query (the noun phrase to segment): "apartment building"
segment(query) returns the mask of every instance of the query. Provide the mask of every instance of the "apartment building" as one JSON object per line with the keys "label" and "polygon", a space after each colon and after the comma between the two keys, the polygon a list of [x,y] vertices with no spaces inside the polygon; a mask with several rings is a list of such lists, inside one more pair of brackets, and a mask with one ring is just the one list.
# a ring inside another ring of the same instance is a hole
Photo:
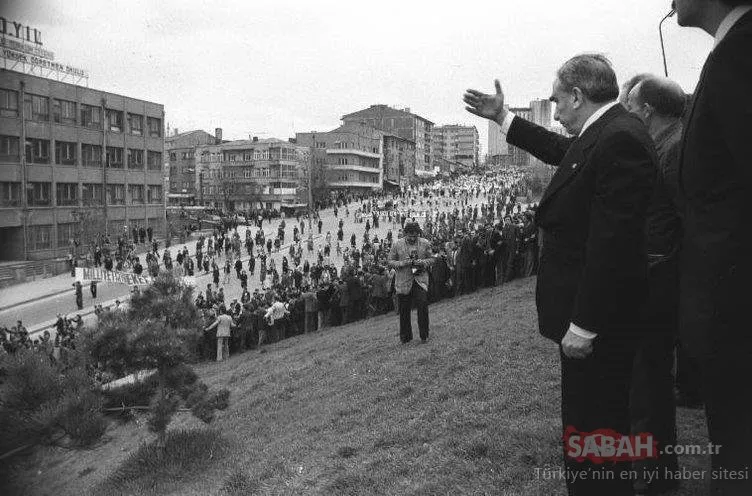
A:
{"label": "apartment building", "polygon": [[284,140],[274,138],[264,139],[253,137],[248,140],[225,141],[218,144],[200,145],[195,148],[196,180],[195,188],[198,203],[229,211],[249,211],[257,209],[278,209],[283,205],[292,205],[305,202],[307,193],[305,189],[309,159],[309,149]]}
{"label": "apartment building", "polygon": [[383,104],[376,104],[369,107],[343,116],[341,120],[345,123],[362,123],[374,128],[414,142],[415,146],[415,175],[420,176],[432,176],[436,173],[432,160],[432,148],[431,137],[434,123],[425,118],[411,112],[410,108],[396,109]]}

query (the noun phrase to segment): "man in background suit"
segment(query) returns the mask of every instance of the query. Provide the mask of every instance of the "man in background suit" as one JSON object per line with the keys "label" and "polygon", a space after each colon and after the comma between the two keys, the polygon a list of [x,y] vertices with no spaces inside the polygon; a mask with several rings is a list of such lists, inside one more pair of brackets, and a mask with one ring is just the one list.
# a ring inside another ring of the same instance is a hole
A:
{"label": "man in background suit", "polygon": [[575,430],[584,436],[598,429],[610,429],[622,435],[629,435],[629,388],[636,343],[636,320],[647,286],[647,256],[645,242],[646,213],[656,173],[656,159],[654,145],[643,124],[615,101],[619,92],[615,74],[609,61],[601,55],[579,55],[569,60],[558,70],[551,99],[556,105],[554,116],[574,138],[566,138],[515,116],[504,109],[504,96],[497,80],[495,96],[469,89],[464,98],[469,112],[499,122],[509,142],[558,167],[540,202],[536,215],[536,224],[543,230],[542,249],[536,292],[540,333],[560,344],[562,383],[562,416],[565,438],[565,463],[568,469],[587,476],[567,481],[569,495],[633,495],[632,484],[629,478],[630,463],[611,460],[598,465],[586,458],[579,461],[567,447],[567,436]]}
{"label": "man in background suit", "polygon": [[687,118],[681,149],[679,184],[686,203],[684,236],[681,255],[679,334],[689,353],[699,358],[708,426],[711,443],[722,446],[711,458],[714,472],[743,470],[747,475],[744,479],[733,479],[728,476],[716,478],[711,482],[712,494],[735,495],[752,495],[752,424],[749,410],[752,405],[752,335],[749,322],[749,283],[752,278],[752,243],[749,223],[752,216],[752,166],[750,155],[752,136],[752,0],[674,0],[679,26],[698,27],[715,38],[714,47],[704,65]]}
{"label": "man in background suit", "polygon": [[644,122],[656,145],[659,160],[656,187],[648,210],[647,243],[649,262],[649,281],[647,305],[643,309],[642,330],[634,365],[630,404],[633,434],[647,432],[652,434],[659,451],[658,457],[635,461],[636,472],[635,489],[638,494],[654,494],[667,491],[677,486],[679,481],[673,477],[665,477],[666,471],[675,472],[678,468],[676,453],[665,453],[664,446],[676,444],[676,414],[673,390],[674,382],[673,372],[674,352],[677,335],[678,289],[678,256],[682,234],[681,219],[682,202],[678,190],[678,160],[682,129],[681,120],[686,99],[683,91],[678,84],[666,78],[644,75],[631,89],[626,99],[626,108]]}

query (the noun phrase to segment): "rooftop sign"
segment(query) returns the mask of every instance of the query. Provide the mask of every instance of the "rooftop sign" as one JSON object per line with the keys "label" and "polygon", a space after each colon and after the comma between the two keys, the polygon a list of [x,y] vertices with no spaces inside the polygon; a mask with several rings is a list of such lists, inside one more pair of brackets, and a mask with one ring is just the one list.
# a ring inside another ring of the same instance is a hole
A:
{"label": "rooftop sign", "polygon": [[42,33],[37,29],[19,22],[9,20],[0,16],[0,66],[5,69],[48,78],[53,77],[58,80],[66,82],[70,78],[74,84],[78,84],[83,80],[88,80],[88,71],[55,61],[54,53],[44,48],[42,42]]}

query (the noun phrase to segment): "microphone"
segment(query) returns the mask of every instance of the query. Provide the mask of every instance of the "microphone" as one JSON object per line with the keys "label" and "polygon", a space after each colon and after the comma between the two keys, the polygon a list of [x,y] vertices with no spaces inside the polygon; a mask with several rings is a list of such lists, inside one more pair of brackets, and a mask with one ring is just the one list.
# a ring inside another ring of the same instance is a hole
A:
{"label": "microphone", "polygon": [[664,70],[664,76],[668,77],[667,65],[666,58],[665,49],[662,31],[662,25],[664,21],[673,16],[676,12],[676,11],[672,2],[672,8],[667,15],[663,17],[659,24],[659,34],[661,47],[662,55]]}

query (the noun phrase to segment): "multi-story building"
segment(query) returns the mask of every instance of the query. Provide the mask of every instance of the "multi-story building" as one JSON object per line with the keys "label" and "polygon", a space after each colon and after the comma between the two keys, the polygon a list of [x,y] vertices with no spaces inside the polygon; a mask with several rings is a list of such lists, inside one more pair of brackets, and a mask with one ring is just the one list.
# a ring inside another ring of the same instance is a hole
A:
{"label": "multi-story building", "polygon": [[222,128],[216,128],[214,135],[202,130],[197,130],[181,133],[175,127],[174,134],[165,138],[165,152],[167,156],[169,179],[168,203],[176,205],[188,205],[195,204],[196,196],[196,164],[195,153],[196,147],[200,145],[217,144],[222,142]]}
{"label": "multi-story building", "polygon": [[382,148],[383,152],[383,164],[384,180],[385,186],[402,186],[411,182],[415,177],[416,156],[415,151],[415,142],[411,140],[387,133],[384,133],[384,140]]}
{"label": "multi-story building", "polygon": [[432,150],[434,159],[442,158],[446,161],[460,163],[469,168],[477,167],[479,160],[479,134],[476,126],[463,126],[456,124],[454,125],[434,126],[432,133]]}
{"label": "multi-story building", "polygon": [[313,166],[322,171],[326,187],[331,190],[374,190],[382,188],[384,175],[383,160],[384,132],[357,121],[346,121],[343,125],[331,131],[323,132],[296,133],[295,143],[313,149]]}
{"label": "multi-story building", "polygon": [[307,194],[305,188],[310,158],[308,148],[275,138],[261,139],[254,137],[249,140],[226,141],[219,144],[200,145],[195,148],[196,168],[196,190],[199,203],[230,211],[251,211],[257,209],[278,209],[283,205],[294,205],[305,201]]}
{"label": "multi-story building", "polygon": [[552,102],[548,99],[537,99],[530,102],[531,121],[550,130],[552,123]]}
{"label": "multi-story building", "polygon": [[63,256],[69,252],[74,240],[84,245],[100,233],[121,234],[135,226],[152,227],[156,233],[164,232],[165,208],[163,195],[164,105],[21,73],[0,69],[0,260],[38,260]]}
{"label": "multi-story building", "polygon": [[409,108],[397,109],[381,104],[377,104],[365,109],[344,115],[341,120],[346,123],[355,122],[362,123],[377,129],[414,142],[415,146],[415,173],[419,176],[433,176],[435,172],[432,161],[431,142],[431,135],[434,123],[425,118],[412,113]]}

